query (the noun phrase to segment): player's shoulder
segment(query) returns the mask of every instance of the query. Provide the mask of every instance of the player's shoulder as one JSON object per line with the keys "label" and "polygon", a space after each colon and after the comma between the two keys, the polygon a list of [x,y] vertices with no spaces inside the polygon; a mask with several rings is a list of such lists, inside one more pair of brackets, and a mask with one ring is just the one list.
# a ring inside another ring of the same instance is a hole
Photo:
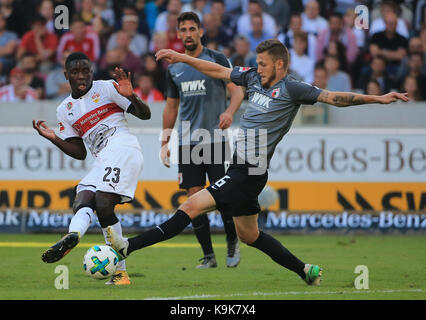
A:
{"label": "player's shoulder", "polygon": [[110,79],[108,80],[95,80],[93,81],[93,85],[94,89],[96,87],[100,88],[108,86],[112,86],[114,81],[116,80]]}
{"label": "player's shoulder", "polygon": [[227,57],[221,52],[205,47],[203,49],[203,55],[207,56],[205,57],[209,57],[215,62],[221,64],[230,65],[230,63]]}
{"label": "player's shoulder", "polygon": [[241,66],[234,66],[232,71],[232,75],[235,77],[240,78],[238,77],[243,77],[246,79],[258,79],[260,82],[260,77],[257,72],[257,68],[253,67]]}
{"label": "player's shoulder", "polygon": [[305,98],[309,101],[314,100],[321,92],[323,90],[315,86],[302,80],[297,79],[290,75],[289,75],[284,78],[284,84],[285,90],[289,95],[293,99],[299,101]]}
{"label": "player's shoulder", "polygon": [[210,48],[204,47],[203,50],[203,54],[209,55],[210,56],[214,58],[220,59],[225,58],[226,60],[226,56],[223,53]]}
{"label": "player's shoulder", "polygon": [[94,93],[98,93],[108,95],[110,95],[112,91],[110,90],[114,89],[115,90],[113,83],[116,83],[116,81],[112,79],[108,79],[110,80],[97,80],[93,81],[92,89],[90,89],[94,91]]}
{"label": "player's shoulder", "polygon": [[302,80],[298,79],[292,75],[290,73],[283,78],[285,86],[289,88],[307,87],[311,87],[312,85]]}

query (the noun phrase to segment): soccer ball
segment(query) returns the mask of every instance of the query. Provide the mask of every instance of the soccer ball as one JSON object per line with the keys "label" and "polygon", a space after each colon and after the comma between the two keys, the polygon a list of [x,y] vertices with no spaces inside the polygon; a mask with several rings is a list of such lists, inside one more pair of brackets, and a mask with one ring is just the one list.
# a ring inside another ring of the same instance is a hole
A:
{"label": "soccer ball", "polygon": [[95,245],[88,250],[85,255],[83,261],[83,266],[85,271],[87,275],[94,279],[105,279],[111,277],[115,272],[117,268],[120,259],[118,254],[112,247],[105,245]]}
{"label": "soccer ball", "polygon": [[266,184],[264,188],[261,192],[258,197],[258,201],[260,206],[262,210],[267,210],[270,206],[274,205],[279,198],[278,192],[274,189],[271,187],[267,185]]}

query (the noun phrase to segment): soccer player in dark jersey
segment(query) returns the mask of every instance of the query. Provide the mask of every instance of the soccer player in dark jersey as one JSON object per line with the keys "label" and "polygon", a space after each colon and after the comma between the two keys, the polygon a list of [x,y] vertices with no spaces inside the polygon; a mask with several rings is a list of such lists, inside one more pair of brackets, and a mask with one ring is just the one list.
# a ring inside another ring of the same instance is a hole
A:
{"label": "soccer player in dark jersey", "polygon": [[[182,204],[171,218],[162,224],[136,237],[125,239],[109,228],[107,232],[113,247],[119,251],[120,255],[124,258],[134,251],[168,239],[178,234],[197,216],[215,208],[226,208],[232,211],[237,233],[241,241],[260,250],[272,258],[275,262],[299,275],[307,284],[316,285],[320,283],[322,271],[318,265],[307,264],[295,256],[275,238],[258,229],[257,218],[260,210],[257,198],[267,180],[267,167],[277,144],[288,131],[301,104],[310,104],[321,102],[340,107],[375,103],[388,104],[398,100],[408,101],[407,94],[394,92],[380,96],[366,95],[347,92],[334,92],[323,90],[306,83],[295,80],[288,75],[289,56],[287,48],[278,40],[265,40],[256,47],[258,68],[235,67],[231,69],[212,63],[177,53],[171,50],[160,50],[156,55],[158,59],[166,59],[169,63],[185,62],[209,76],[227,81],[246,87],[249,103],[247,109],[240,122],[241,133],[236,140],[236,147],[233,162],[224,177],[209,187],[195,194]],[[253,132],[258,142],[248,143]],[[257,153],[263,155],[258,157],[253,156],[253,149],[258,149]],[[247,144],[239,143],[247,137]]]}
{"label": "soccer player in dark jersey", "polygon": [[[170,167],[168,142],[170,138],[168,134],[174,126],[179,112],[179,160],[178,169],[179,187],[186,190],[188,197],[203,189],[206,183],[206,174],[211,184],[225,175],[225,164],[229,164],[231,156],[229,142],[222,134],[215,136],[215,130],[220,132],[230,127],[234,113],[237,111],[244,97],[242,88],[219,79],[210,78],[187,64],[178,63],[169,66],[166,76],[166,92],[167,100],[163,115],[163,129],[165,134],[163,138],[161,152],[161,160],[165,166]],[[178,36],[182,41],[187,55],[201,59],[217,63],[227,68],[231,67],[227,58],[221,53],[209,49],[202,46],[200,39],[203,33],[198,16],[192,12],[184,12],[177,18],[178,24]],[[193,230],[201,246],[204,256],[201,264],[196,267],[202,269],[216,267],[217,264],[211,241],[209,220],[207,215],[201,215],[192,221]],[[221,214],[225,229],[228,251],[226,261],[227,267],[236,267],[240,261],[239,244],[231,213],[221,210]],[[197,132],[205,132],[210,138],[210,142],[192,138],[197,136]],[[227,108],[226,89],[230,92],[230,102]],[[200,160],[194,159],[197,154],[202,148]]]}

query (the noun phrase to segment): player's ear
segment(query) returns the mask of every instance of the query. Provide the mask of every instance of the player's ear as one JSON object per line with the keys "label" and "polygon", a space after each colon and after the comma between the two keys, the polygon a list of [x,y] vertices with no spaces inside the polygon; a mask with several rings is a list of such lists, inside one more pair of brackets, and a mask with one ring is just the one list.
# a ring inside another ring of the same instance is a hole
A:
{"label": "player's ear", "polygon": [[275,62],[276,69],[284,69],[284,61],[281,59],[277,59]]}
{"label": "player's ear", "polygon": [[204,29],[201,27],[199,27],[199,29],[200,39],[202,37],[204,33]]}
{"label": "player's ear", "polygon": [[68,75],[68,74],[67,70],[64,70],[64,75],[66,80],[69,80]]}

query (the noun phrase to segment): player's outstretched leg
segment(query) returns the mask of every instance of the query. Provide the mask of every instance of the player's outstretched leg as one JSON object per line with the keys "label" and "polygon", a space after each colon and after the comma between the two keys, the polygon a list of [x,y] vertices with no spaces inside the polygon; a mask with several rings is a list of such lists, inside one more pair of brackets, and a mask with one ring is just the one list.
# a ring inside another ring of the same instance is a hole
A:
{"label": "player's outstretched leg", "polygon": [[[116,194],[107,192],[97,191],[95,196],[96,202],[96,209],[98,216],[99,222],[101,226],[105,239],[107,245],[110,245],[109,240],[107,234],[107,228],[111,227],[117,234],[122,235],[122,230],[121,225],[117,217],[114,212],[114,208],[121,201],[121,196]],[[111,285],[130,285],[131,283],[130,278],[126,270],[125,261],[120,261],[118,265],[117,270],[111,278],[110,280],[104,284]]]}
{"label": "player's outstretched leg", "polygon": [[320,285],[322,273],[322,267],[321,269],[318,265],[306,264],[304,269],[306,276],[304,279],[307,284],[310,285]]}
{"label": "player's outstretched leg", "polygon": [[178,210],[170,219],[159,225],[135,237],[127,239],[118,234],[110,225],[107,229],[107,238],[111,245],[118,253],[122,259],[127,258],[131,252],[147,247],[159,242],[167,240],[175,236],[181,232],[190,224],[191,220],[189,216],[183,210]]}
{"label": "player's outstretched leg", "polygon": [[187,201],[181,205],[174,215],[170,219],[159,225],[135,237],[126,239],[119,235],[110,227],[107,228],[108,241],[110,241],[112,246],[119,254],[123,259],[129,256],[131,252],[147,247],[159,242],[167,240],[181,233],[191,222],[191,217],[194,218],[204,213],[214,210],[216,205],[215,200],[208,191],[204,189],[190,197]]}
{"label": "player's outstretched leg", "polygon": [[[130,278],[126,270],[126,263],[123,259],[123,261],[119,261],[116,272],[114,274],[111,278],[111,279],[104,284],[108,285],[127,285],[131,284]],[[118,220],[118,222],[110,226],[109,227],[113,230],[120,236],[122,236],[122,229],[121,224]],[[106,228],[102,228],[103,233],[106,241],[106,244],[111,246],[111,244],[108,240],[108,238],[107,231],[108,227]]]}
{"label": "player's outstretched leg", "polygon": [[58,261],[66,255],[78,244],[80,239],[79,234],[75,232],[71,232],[62,237],[59,241],[52,246],[43,253],[41,258],[43,262],[49,263],[53,263]]}
{"label": "player's outstretched leg", "polygon": [[42,255],[41,260],[47,263],[53,263],[59,261],[73,249],[84,235],[95,217],[93,210],[94,193],[90,191],[86,190],[78,193],[73,205],[73,210],[75,213],[69,225],[69,232],[56,243],[45,251]]}
{"label": "player's outstretched leg", "polygon": [[264,231],[259,231],[257,223],[257,215],[252,215],[248,216],[244,216],[234,217],[237,232],[241,240],[248,245],[257,248],[269,256],[275,262],[299,275],[308,285],[319,285],[321,279],[322,271],[319,266],[306,264],[300,260],[295,256],[276,239],[270,235],[263,232]]}

